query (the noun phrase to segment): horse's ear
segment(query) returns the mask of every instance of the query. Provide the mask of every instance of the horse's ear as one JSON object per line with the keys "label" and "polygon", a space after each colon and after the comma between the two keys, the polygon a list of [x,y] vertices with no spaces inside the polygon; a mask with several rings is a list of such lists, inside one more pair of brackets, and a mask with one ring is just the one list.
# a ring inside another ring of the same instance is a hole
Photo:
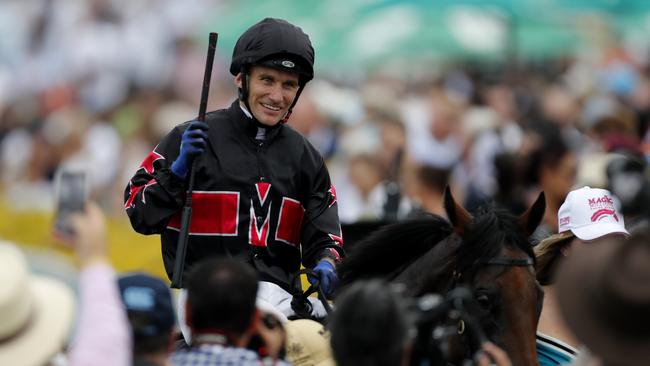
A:
{"label": "horse's ear", "polygon": [[545,195],[542,190],[536,200],[530,208],[519,217],[519,223],[524,233],[528,236],[532,235],[543,218],[546,206]]}
{"label": "horse's ear", "polygon": [[452,194],[449,186],[447,185],[445,189],[444,196],[444,205],[446,213],[453,227],[455,232],[459,235],[463,235],[472,219],[471,214],[456,202]]}

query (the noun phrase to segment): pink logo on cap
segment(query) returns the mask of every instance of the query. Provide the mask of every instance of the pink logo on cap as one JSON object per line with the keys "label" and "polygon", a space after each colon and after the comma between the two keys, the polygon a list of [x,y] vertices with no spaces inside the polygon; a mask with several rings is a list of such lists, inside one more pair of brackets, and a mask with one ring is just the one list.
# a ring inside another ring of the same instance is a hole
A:
{"label": "pink logo on cap", "polygon": [[565,217],[560,218],[560,226],[564,226],[569,224],[570,222],[570,218],[569,216],[565,216]]}
{"label": "pink logo on cap", "polygon": [[614,210],[605,209],[601,209],[597,211],[591,216],[591,221],[594,222],[599,220],[604,216],[610,215],[618,222],[619,220]]}
{"label": "pink logo on cap", "polygon": [[606,194],[601,197],[595,198],[588,198],[588,202],[590,206],[590,209],[607,208],[613,209],[614,207],[614,202],[611,197],[610,197]]}

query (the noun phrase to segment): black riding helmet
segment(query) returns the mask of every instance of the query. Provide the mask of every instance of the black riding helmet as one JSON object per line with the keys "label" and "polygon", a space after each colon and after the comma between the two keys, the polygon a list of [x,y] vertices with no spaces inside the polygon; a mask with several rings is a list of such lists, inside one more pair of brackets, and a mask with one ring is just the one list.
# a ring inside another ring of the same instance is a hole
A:
{"label": "black riding helmet", "polygon": [[246,107],[250,110],[247,99],[248,95],[247,75],[251,66],[256,65],[271,67],[285,71],[299,73],[299,88],[295,98],[288,110],[283,122],[287,121],[306,83],[313,79],[314,50],[308,36],[298,27],[282,19],[265,18],[245,31],[238,40],[234,48],[230,71],[232,75],[242,74],[242,87],[239,94]]}

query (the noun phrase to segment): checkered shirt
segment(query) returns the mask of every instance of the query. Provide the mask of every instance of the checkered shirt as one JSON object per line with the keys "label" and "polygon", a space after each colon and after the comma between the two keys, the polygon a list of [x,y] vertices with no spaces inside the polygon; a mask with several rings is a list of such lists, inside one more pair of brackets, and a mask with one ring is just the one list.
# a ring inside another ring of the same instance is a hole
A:
{"label": "checkered shirt", "polygon": [[172,366],[264,366],[268,365],[279,366],[291,366],[283,361],[274,362],[260,358],[258,354],[248,349],[231,347],[226,347],[216,344],[203,344],[186,351],[179,351],[172,354],[170,359]]}

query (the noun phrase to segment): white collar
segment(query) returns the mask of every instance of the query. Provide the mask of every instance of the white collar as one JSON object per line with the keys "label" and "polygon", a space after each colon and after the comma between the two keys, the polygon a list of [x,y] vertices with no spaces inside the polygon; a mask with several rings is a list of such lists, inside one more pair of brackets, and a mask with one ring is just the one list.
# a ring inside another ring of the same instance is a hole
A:
{"label": "white collar", "polygon": [[239,105],[242,110],[247,117],[251,119],[253,118],[252,115],[246,108],[243,104],[243,103],[240,102]]}

